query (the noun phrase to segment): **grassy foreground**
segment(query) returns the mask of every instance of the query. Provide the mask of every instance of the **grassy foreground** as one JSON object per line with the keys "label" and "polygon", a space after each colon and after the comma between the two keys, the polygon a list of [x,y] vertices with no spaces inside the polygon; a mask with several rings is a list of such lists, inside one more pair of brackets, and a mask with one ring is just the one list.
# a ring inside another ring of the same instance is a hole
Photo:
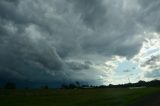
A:
{"label": "grassy foreground", "polygon": [[51,89],[47,90],[0,90],[0,105],[3,106],[129,106],[136,101],[148,95],[158,92],[160,92],[160,88],[146,88],[136,89],[120,88],[96,89],[92,88],[94,89],[80,89],[64,90],[60,89],[54,90]]}

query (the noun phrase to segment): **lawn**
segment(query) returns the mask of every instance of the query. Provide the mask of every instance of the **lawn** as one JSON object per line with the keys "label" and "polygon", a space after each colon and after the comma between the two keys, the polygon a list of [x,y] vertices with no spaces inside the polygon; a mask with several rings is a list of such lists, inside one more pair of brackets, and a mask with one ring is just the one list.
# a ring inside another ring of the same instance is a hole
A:
{"label": "lawn", "polygon": [[0,90],[0,105],[3,106],[129,106],[133,103],[146,96],[158,92],[160,92],[160,88],[144,88],[138,89],[118,88],[109,88],[99,89],[94,88],[92,89],[74,89],[70,90],[60,89],[39,90],[41,89],[31,90]]}

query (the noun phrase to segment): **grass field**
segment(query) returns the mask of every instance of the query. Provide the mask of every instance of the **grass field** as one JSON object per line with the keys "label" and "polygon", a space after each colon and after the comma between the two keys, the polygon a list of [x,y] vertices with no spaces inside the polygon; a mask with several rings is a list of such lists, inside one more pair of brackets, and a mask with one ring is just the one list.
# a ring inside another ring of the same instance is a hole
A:
{"label": "grass field", "polygon": [[160,92],[160,88],[146,88],[136,89],[118,88],[114,88],[110,89],[104,88],[106,89],[78,89],[66,90],[60,89],[54,90],[56,89],[42,90],[0,90],[0,105],[3,106],[129,106],[133,103],[146,96],[158,92]]}

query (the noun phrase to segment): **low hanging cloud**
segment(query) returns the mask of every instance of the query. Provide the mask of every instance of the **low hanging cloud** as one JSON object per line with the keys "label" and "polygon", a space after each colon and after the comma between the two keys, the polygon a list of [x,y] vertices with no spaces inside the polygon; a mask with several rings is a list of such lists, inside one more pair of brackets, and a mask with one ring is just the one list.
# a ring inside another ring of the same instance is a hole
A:
{"label": "low hanging cloud", "polygon": [[15,78],[20,80],[29,79],[33,81],[43,81],[41,80],[50,81],[55,80],[59,81],[65,79],[74,81],[75,80],[82,80],[87,82],[104,83],[104,82],[110,74],[102,67],[107,67],[108,70],[115,71],[115,65],[110,66],[106,66],[105,62],[109,63],[113,63],[112,57],[118,56],[124,58],[131,59],[140,52],[145,37],[143,33],[145,30],[154,31],[158,31],[159,27],[158,21],[159,19],[159,0],[154,0],[152,1],[140,0],[131,1],[125,0],[86,0],[35,0],[1,0],[0,3],[0,74],[2,79],[13,79]]}
{"label": "low hanging cloud", "polygon": [[145,73],[145,77],[150,78],[154,78],[152,79],[157,78],[159,78],[160,76],[160,55],[156,55],[158,56],[153,56],[143,64],[142,65],[141,67],[145,68],[149,71]]}

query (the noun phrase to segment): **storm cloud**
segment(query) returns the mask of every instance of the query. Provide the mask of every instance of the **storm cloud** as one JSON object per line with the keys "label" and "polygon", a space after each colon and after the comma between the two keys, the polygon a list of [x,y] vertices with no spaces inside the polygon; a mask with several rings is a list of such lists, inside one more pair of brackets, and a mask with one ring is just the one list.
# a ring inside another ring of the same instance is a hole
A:
{"label": "storm cloud", "polygon": [[[160,26],[159,21],[160,17],[159,12],[159,6],[160,2],[157,0],[137,0],[133,1],[129,0],[83,0],[15,0],[1,0],[0,3],[0,75],[1,79],[13,79],[24,80],[28,79],[32,81],[62,81],[65,79],[71,81],[79,80],[85,82],[94,82],[94,84],[103,84],[104,82],[103,78],[106,80],[109,75],[107,64],[104,65],[104,62],[111,60],[115,55],[127,59],[131,59],[139,53],[145,39],[144,31],[159,32]],[[102,66],[107,67],[107,70],[101,70],[104,68],[96,68]],[[149,62],[145,64],[153,63],[148,61]]]}

